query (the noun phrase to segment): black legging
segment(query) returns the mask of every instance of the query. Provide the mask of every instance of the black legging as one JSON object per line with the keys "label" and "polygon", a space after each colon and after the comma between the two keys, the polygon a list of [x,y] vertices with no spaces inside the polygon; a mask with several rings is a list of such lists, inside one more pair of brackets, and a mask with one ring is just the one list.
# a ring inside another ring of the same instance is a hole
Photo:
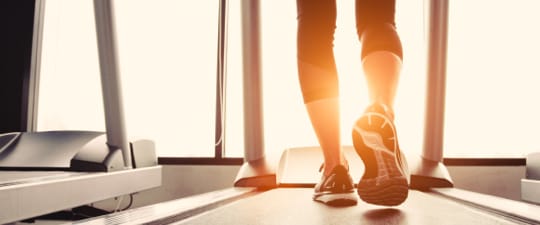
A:
{"label": "black legging", "polygon": [[[337,71],[333,51],[334,32],[336,27],[336,4],[335,0],[297,0],[298,23],[297,40],[297,53],[300,82],[305,103],[321,99],[336,97],[338,96],[338,84]],[[357,31],[359,39],[362,43],[361,59],[373,52],[382,50],[392,52],[403,59],[401,42],[395,28],[395,0],[356,0],[356,21]],[[315,73],[312,71],[321,71]]]}

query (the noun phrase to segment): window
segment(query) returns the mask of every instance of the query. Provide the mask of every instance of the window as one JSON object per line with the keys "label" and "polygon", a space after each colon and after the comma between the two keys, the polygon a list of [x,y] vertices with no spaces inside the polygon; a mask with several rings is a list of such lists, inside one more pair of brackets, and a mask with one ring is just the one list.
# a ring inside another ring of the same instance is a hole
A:
{"label": "window", "polygon": [[[537,54],[540,50],[540,34],[535,28],[540,17],[535,11],[540,5],[536,0],[521,0],[517,2],[484,0],[480,1],[449,1],[449,26],[444,151],[445,157],[520,157],[540,148],[536,143],[538,133],[534,128],[540,126],[540,104],[536,105],[540,91],[537,87],[540,82]],[[278,154],[285,148],[301,146],[318,146],[303,105],[297,77],[296,58],[296,6],[294,1],[261,1],[263,75],[265,130],[265,148],[271,154]],[[423,148],[426,69],[426,42],[425,23],[428,18],[424,1],[418,1],[413,4],[397,1],[396,10],[396,24],[403,44],[405,59],[396,102],[396,121],[401,148],[410,153],[420,154]],[[335,53],[341,85],[342,141],[343,145],[351,145],[350,126],[367,104],[367,92],[359,61],[360,44],[357,40],[354,21],[354,1],[338,1],[338,22],[335,38]],[[234,28],[239,22],[230,21],[230,35],[240,34],[239,28]],[[231,4],[231,16],[239,14],[239,7]],[[241,62],[238,56],[229,58],[229,65]],[[241,124],[229,117],[228,126]],[[240,138],[239,134],[228,132],[228,137]],[[229,50],[237,48],[230,43]],[[227,148],[238,150],[241,146]],[[230,42],[238,41],[231,37]],[[229,71],[229,78],[234,75]],[[230,91],[227,96],[232,99]],[[233,107],[229,104],[228,111]]]}
{"label": "window", "polygon": [[[128,137],[154,139],[159,156],[193,157],[213,157],[214,150],[216,58],[217,40],[218,1],[183,1],[165,0],[153,1],[131,0],[115,1],[120,69],[122,77]],[[46,6],[39,102],[38,119],[38,130],[57,130],[61,129],[90,130],[104,130],[103,106],[102,106],[97,49],[92,1],[48,0]]]}
{"label": "window", "polygon": [[[297,76],[296,53],[296,1],[278,0],[276,1],[261,1],[262,63],[265,141],[265,148],[268,154],[280,154],[285,148],[304,146],[317,146],[318,144],[304,107]],[[425,54],[423,26],[423,5],[402,3],[398,1],[397,25],[403,42],[406,59],[397,101],[397,113],[401,146],[408,151],[421,151],[424,107],[425,65]],[[353,123],[367,105],[367,94],[364,77],[360,64],[360,44],[357,39],[355,23],[354,1],[338,1],[338,23],[335,38],[335,52],[341,86],[342,116],[342,144],[352,145],[350,134]],[[230,1],[229,44],[227,102],[227,151],[236,156],[241,156],[243,152],[235,149],[243,149],[242,134],[242,112],[241,101],[242,97],[241,84],[241,41],[240,0]]]}
{"label": "window", "polygon": [[99,66],[92,3],[91,1],[77,1],[53,0],[46,2],[45,8],[40,78],[39,87],[39,103],[37,125],[38,130],[82,129],[104,131],[105,129],[99,74]]}
{"label": "window", "polygon": [[[129,136],[155,139],[159,157],[214,157],[216,58],[219,1],[117,0],[116,9],[119,55]],[[519,156],[537,149],[535,127],[540,126],[540,106],[535,106],[536,96],[540,96],[536,53],[540,51],[540,34],[533,29],[540,17],[534,10],[540,6],[535,0],[521,0],[517,2],[479,0],[479,1],[450,1],[446,108],[444,149],[446,157],[478,156],[482,157]],[[38,130],[52,130],[65,129],[104,130],[93,8],[92,1],[48,0],[46,7],[38,117]],[[294,0],[261,1],[262,59],[265,147],[268,154],[280,154],[283,148],[318,145],[304,108],[297,76],[296,59],[296,4]],[[424,2],[418,1],[413,4],[398,1],[396,11],[397,28],[403,44],[405,60],[396,101],[396,121],[401,146],[405,151],[419,154],[422,150],[425,102],[426,60]],[[359,55],[361,44],[357,40],[354,15],[354,1],[338,1],[338,25],[335,36],[335,54],[340,76],[342,109],[342,143],[351,146],[350,127],[368,103],[366,86]],[[241,24],[240,0],[230,0],[229,4],[226,95],[225,157],[243,157],[243,134]]]}
{"label": "window", "polygon": [[533,0],[505,1],[491,1],[487,0],[471,1],[459,0],[461,1],[450,1],[449,20],[447,96],[445,134],[445,156],[519,157],[533,151],[538,151],[540,147],[537,141],[540,133],[536,128],[540,126],[540,105],[538,100],[540,95],[540,73],[538,52],[540,52],[540,34],[537,29],[540,16],[537,12],[540,2]]}

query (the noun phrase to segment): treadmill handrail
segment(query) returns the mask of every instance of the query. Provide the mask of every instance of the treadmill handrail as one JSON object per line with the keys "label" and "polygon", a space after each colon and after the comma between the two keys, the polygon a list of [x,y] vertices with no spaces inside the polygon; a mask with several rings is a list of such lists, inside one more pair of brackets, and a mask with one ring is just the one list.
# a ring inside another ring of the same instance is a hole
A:
{"label": "treadmill handrail", "polygon": [[106,0],[94,0],[94,9],[96,25],[96,30],[98,45],[99,61],[101,78],[102,92],[106,124],[107,145],[121,149],[125,168],[132,168],[132,161],[126,131],[122,95],[122,90],[121,79],[119,71],[116,38],[116,34],[114,12],[114,1]]}

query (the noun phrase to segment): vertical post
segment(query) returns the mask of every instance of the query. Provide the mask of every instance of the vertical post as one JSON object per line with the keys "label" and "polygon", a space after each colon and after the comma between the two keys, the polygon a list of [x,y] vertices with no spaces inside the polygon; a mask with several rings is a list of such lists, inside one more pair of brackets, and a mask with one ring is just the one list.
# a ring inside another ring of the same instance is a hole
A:
{"label": "vertical post", "polygon": [[112,148],[117,148],[121,149],[123,155],[124,165],[127,169],[132,167],[130,150],[127,138],[124,119],[124,114],[122,97],[121,80],[119,75],[115,28],[113,4],[113,0],[94,0],[94,7],[100,68],[105,117],[107,138],[107,144]]}
{"label": "vertical post", "polygon": [[32,42],[32,49],[30,67],[30,72],[29,77],[25,84],[26,85],[25,89],[27,89],[27,95],[28,95],[26,99],[27,103],[26,116],[26,132],[35,132],[37,129],[37,113],[38,105],[39,83],[41,64],[42,45],[44,20],[45,8],[46,0],[35,0],[34,17],[34,22]]}
{"label": "vertical post", "polygon": [[241,10],[242,14],[243,65],[244,117],[244,147],[245,145],[244,155],[245,161],[250,162],[264,158],[264,146],[262,100],[261,68],[260,33],[260,4],[259,0],[242,0]]}
{"label": "vertical post", "polygon": [[427,90],[424,137],[424,143],[422,157],[431,161],[441,162],[443,157],[443,143],[444,121],[445,99],[447,47],[448,13],[448,0],[429,0],[428,46],[427,69]]}
{"label": "vertical post", "polygon": [[226,103],[225,99],[226,81],[226,59],[227,41],[228,7],[227,0],[220,0],[219,10],[218,29],[217,62],[216,97],[216,109],[215,122],[216,126],[215,131],[215,158],[223,158],[225,154],[225,121]]}

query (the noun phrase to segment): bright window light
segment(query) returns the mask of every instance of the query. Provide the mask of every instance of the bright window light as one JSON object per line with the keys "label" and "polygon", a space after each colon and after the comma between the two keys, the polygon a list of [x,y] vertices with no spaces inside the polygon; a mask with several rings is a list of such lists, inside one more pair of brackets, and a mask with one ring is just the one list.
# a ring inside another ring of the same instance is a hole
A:
{"label": "bright window light", "polygon": [[[540,94],[537,62],[540,49],[540,33],[534,30],[540,17],[535,11],[540,5],[537,0],[501,1],[478,0],[474,1],[457,0],[450,2],[446,108],[444,138],[444,152],[446,157],[497,157],[520,156],[539,149],[536,143],[537,132],[534,128],[540,126],[540,105],[536,105],[536,99]],[[116,8],[119,55],[129,136],[154,139],[160,156],[188,157],[214,157],[216,57],[219,1],[131,0],[116,0]],[[104,130],[104,125],[93,9],[92,1],[48,0],[46,6],[42,64],[39,94],[38,130]],[[296,59],[296,2],[287,0],[261,1],[262,54],[265,148],[268,154],[280,154],[285,148],[318,145],[304,108],[297,76]],[[396,102],[396,122],[401,147],[408,153],[420,153],[422,149],[425,102],[426,61],[424,1],[397,1],[396,16],[397,28],[403,44],[405,59]],[[352,145],[350,134],[351,125],[368,104],[366,83],[360,65],[360,47],[355,30],[354,5],[352,1],[338,1],[338,25],[335,36],[335,52],[341,86],[342,140],[343,145]],[[230,0],[229,5],[229,40],[228,47],[225,151],[227,157],[242,157],[244,148],[243,128],[240,0]]]}
{"label": "bright window light", "polygon": [[[262,57],[262,70],[263,82],[265,149],[268,154],[279,154],[286,148],[305,146],[317,146],[318,144],[304,107],[297,75],[296,52],[296,1],[277,0],[275,1],[261,1]],[[423,6],[421,1],[419,4],[397,4],[397,26],[403,42],[406,57],[396,106],[397,122],[401,147],[408,151],[419,152],[422,144],[425,82],[424,61],[425,52],[423,34]],[[355,24],[354,1],[338,1],[338,22],[335,37],[335,53],[341,86],[342,144],[352,145],[351,134],[352,124],[368,104],[366,84],[360,65],[360,44],[357,38]],[[227,103],[227,138],[226,147],[228,155],[239,156],[243,155],[242,122],[242,88],[240,0],[230,2],[229,45]]]}
{"label": "bright window light", "polygon": [[[540,148],[536,143],[538,133],[535,128],[540,126],[540,104],[536,104],[540,91],[537,87],[540,82],[537,54],[540,50],[540,34],[535,28],[540,17],[535,10],[540,8],[540,3],[534,0],[506,1],[449,1],[449,27],[446,110],[443,151],[446,157],[519,157]],[[317,141],[304,108],[297,78],[296,57],[296,1],[277,0],[273,1],[261,1],[264,116],[265,147],[268,154],[278,154],[285,148],[301,146],[318,146]],[[426,69],[426,42],[425,24],[428,19],[424,1],[407,2],[397,1],[396,12],[396,23],[403,45],[405,58],[396,103],[396,122],[401,149],[412,154],[419,154],[423,148]],[[334,48],[341,85],[342,141],[343,145],[351,145],[350,126],[363,110],[367,103],[366,85],[359,61],[360,44],[357,40],[354,21],[354,1],[338,1],[338,22],[335,37]],[[241,135],[236,135],[236,131],[241,131],[241,105],[228,104],[228,125],[229,129],[227,147],[229,153],[240,157],[243,149]],[[240,2],[236,0],[231,3],[231,13],[229,53],[240,48]],[[237,52],[229,58],[229,83],[241,84],[241,55]],[[228,91],[228,103],[239,102],[241,98],[240,85]]]}
{"label": "bright window light", "polygon": [[503,1],[477,0],[473,1],[459,0],[461,1],[450,1],[450,12],[448,56],[447,98],[445,132],[445,156],[518,157],[527,153],[540,150],[538,140],[540,121],[540,104],[538,100],[540,95],[540,72],[538,52],[540,52],[540,33],[537,28],[540,15],[537,11],[540,7],[540,2],[535,0]]}
{"label": "bright window light", "polygon": [[[116,12],[120,68],[123,84],[125,111],[128,136],[134,138],[148,138],[155,141],[159,156],[196,157],[213,157],[214,149],[216,57],[217,39],[218,1],[185,1],[165,0],[153,1],[131,0],[115,0]],[[48,0],[46,6],[40,93],[40,106],[38,116],[38,130],[104,130],[103,105],[102,107],[96,39],[92,1]]]}
{"label": "bright window light", "polygon": [[88,1],[50,0],[46,2],[45,8],[40,78],[39,83],[39,103],[37,123],[37,129],[41,131],[46,130],[89,130],[104,131],[105,129],[99,74],[99,65],[92,2]]}

